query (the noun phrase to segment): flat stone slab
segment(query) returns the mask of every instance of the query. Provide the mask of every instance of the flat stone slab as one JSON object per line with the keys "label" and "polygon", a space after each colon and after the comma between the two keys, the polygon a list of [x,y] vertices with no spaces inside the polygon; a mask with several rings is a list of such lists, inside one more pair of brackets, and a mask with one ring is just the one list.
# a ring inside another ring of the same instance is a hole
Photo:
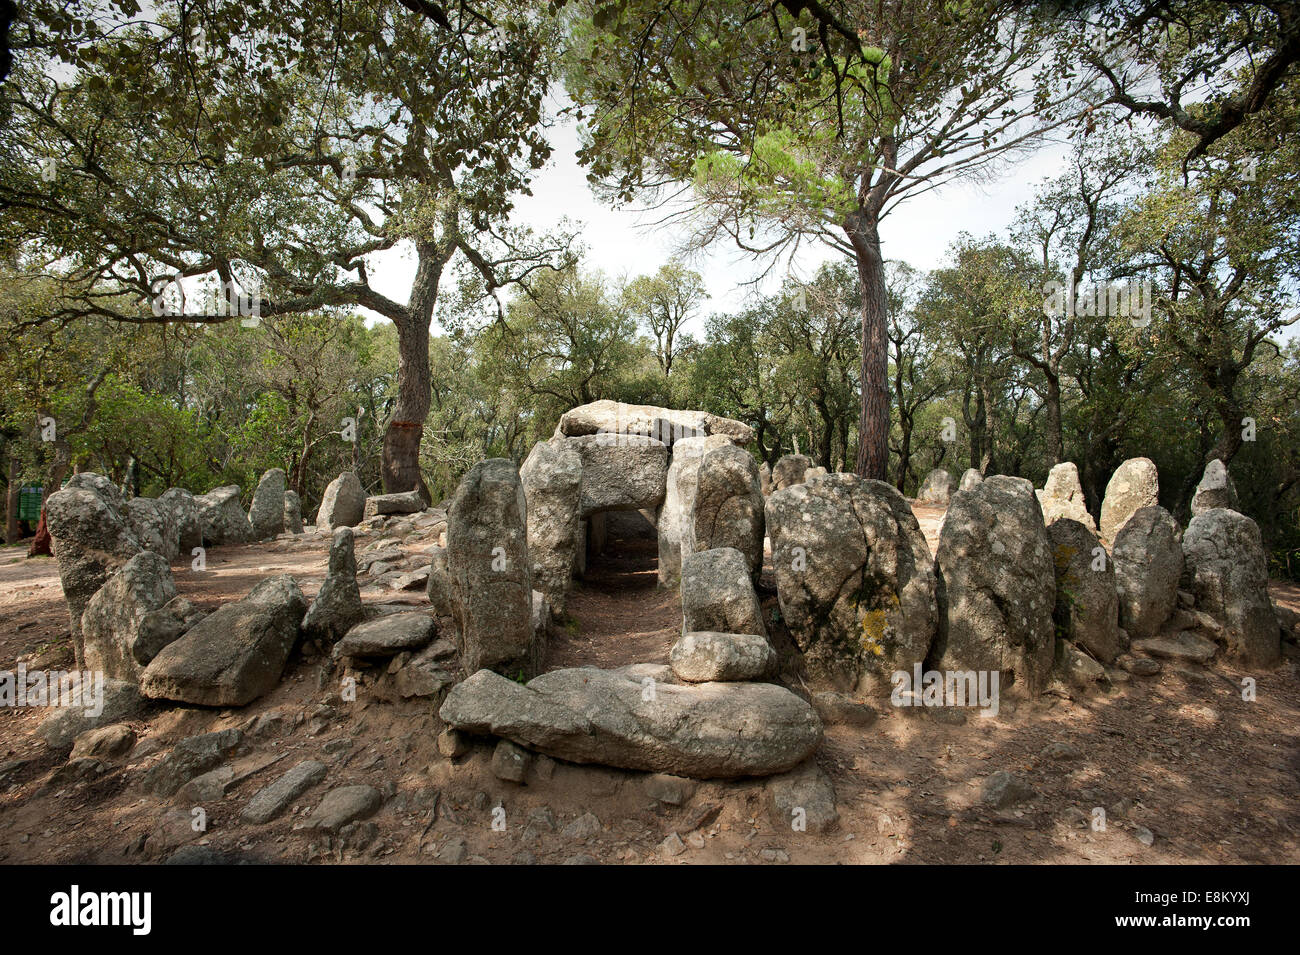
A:
{"label": "flat stone slab", "polygon": [[469,733],[496,735],[558,759],[697,778],[729,778],[770,775],[791,769],[813,753],[822,740],[822,723],[810,705],[782,686],[760,683],[653,684],[652,688],[619,673],[592,668],[572,668],[547,672],[523,686],[489,670],[481,670],[451,690],[439,711],[442,719],[452,727]]}
{"label": "flat stone slab", "polygon": [[1131,645],[1132,649],[1152,656],[1202,664],[1208,663],[1219,649],[1214,642],[1189,631],[1182,631],[1174,634],[1167,634],[1133,641]]}
{"label": "flat stone slab", "polygon": [[326,764],[313,760],[307,760],[295,766],[275,781],[256,792],[240,815],[244,821],[256,824],[262,824],[270,821],[287,809],[292,802],[324,778],[327,770]]}
{"label": "flat stone slab", "polygon": [[389,615],[359,624],[351,629],[334,648],[335,657],[352,656],[362,657],[375,656],[393,656],[405,650],[419,649],[430,643],[436,633],[436,623],[430,616],[416,612]]}
{"label": "flat stone slab", "polygon": [[417,490],[411,491],[371,496],[366,499],[363,512],[363,518],[381,515],[400,514],[411,514],[423,511],[426,505]]}

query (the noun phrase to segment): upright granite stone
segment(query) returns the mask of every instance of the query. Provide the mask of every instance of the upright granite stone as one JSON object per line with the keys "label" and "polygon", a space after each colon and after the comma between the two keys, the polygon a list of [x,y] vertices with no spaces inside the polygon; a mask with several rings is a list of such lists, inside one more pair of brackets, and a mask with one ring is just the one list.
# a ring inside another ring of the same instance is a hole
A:
{"label": "upright granite stone", "polygon": [[1241,510],[1235,486],[1223,461],[1217,458],[1211,460],[1205,467],[1202,478],[1197,487],[1190,506],[1192,515],[1196,516],[1213,508],[1224,508],[1236,511]]}
{"label": "upright granite stone", "polygon": [[180,528],[175,519],[172,510],[154,498],[136,497],[126,502],[126,514],[128,522],[144,550],[161,555],[168,561],[175,559],[179,552]]}
{"label": "upright granite stone", "polygon": [[947,671],[998,671],[1002,693],[1014,686],[1032,696],[1045,688],[1054,659],[1055,570],[1049,538],[1032,485],[1023,479],[993,475],[974,488],[954,496],[945,518],[936,555],[941,600],[938,636],[931,654],[933,669]]}
{"label": "upright granite stone", "polygon": [[532,585],[547,597],[553,614],[561,618],[576,565],[583,472],[581,456],[563,441],[553,440],[535,444],[520,470],[527,511],[527,550],[532,563]]}
{"label": "upright granite stone", "polygon": [[285,472],[279,468],[273,468],[263,474],[254,493],[249,513],[249,522],[251,526],[254,540],[267,540],[283,532],[284,528],[284,521],[286,478]]}
{"label": "upright granite stone", "polygon": [[1068,519],[1078,522],[1095,534],[1096,525],[1086,506],[1086,499],[1080,482],[1076,465],[1071,462],[1064,462],[1053,466],[1044,487],[1038,495],[1046,524],[1051,525],[1057,520]]}
{"label": "upright granite stone", "polygon": [[343,526],[334,531],[329,554],[327,574],[317,595],[303,619],[301,628],[304,638],[318,641],[327,647],[333,645],[365,618],[364,608],[356,578],[356,565],[354,549],[354,535],[351,527]]}
{"label": "upright granite stone", "polygon": [[296,535],[301,535],[304,531],[301,508],[301,501],[297,492],[288,488],[285,492],[285,499],[283,515],[284,528],[286,532]]}
{"label": "upright granite stone", "polygon": [[158,553],[142,552],[126,562],[89,601],[82,618],[86,669],[103,672],[106,678],[138,682],[144,667],[152,658],[147,642],[140,641],[142,622],[149,613],[162,607],[176,596],[174,581],[167,560]]}
{"label": "upright granite stone", "polygon": [[933,506],[947,506],[956,488],[954,481],[950,473],[943,469],[933,469],[927,474],[917,494],[917,500],[921,503]]}
{"label": "upright granite stone", "polygon": [[838,472],[811,484],[799,484],[773,493],[767,500],[767,518],[781,614],[813,677],[847,688],[884,688],[893,670],[908,670],[925,660],[938,625],[935,576],[927,542],[905,498],[891,485]]}
{"label": "upright granite stone", "polygon": [[984,479],[982,472],[974,468],[969,468],[963,473],[958,490],[964,491],[968,490],[981,483]]}
{"label": "upright granite stone", "polygon": [[667,472],[665,500],[659,511],[657,524],[659,560],[658,574],[660,586],[676,586],[680,581],[682,557],[697,550],[695,542],[695,502],[698,489],[698,471],[704,456],[714,449],[732,445],[731,439],[725,435],[679,439],[673,446],[671,462]]}
{"label": "upright granite stone", "polygon": [[627,509],[658,508],[665,497],[668,450],[665,444],[652,438],[635,435],[598,434],[566,439],[567,446],[578,453],[582,462],[581,516],[585,518],[604,511]]}
{"label": "upright granite stone", "polygon": [[1078,521],[1063,517],[1049,524],[1048,533],[1051,542],[1056,575],[1056,595],[1055,616],[1058,633],[1087,651],[1103,663],[1111,664],[1126,647],[1118,623],[1118,594],[1113,563],[1091,529]]}
{"label": "upright granite stone", "polygon": [[1182,549],[1198,609],[1210,615],[1223,626],[1218,638],[1226,643],[1229,657],[1242,666],[1272,667],[1281,661],[1281,635],[1268,593],[1267,560],[1258,526],[1248,517],[1228,508],[1212,508],[1194,516],[1183,536]]}
{"label": "upright granite stone", "polygon": [[592,668],[551,670],[522,685],[483,669],[451,689],[438,714],[450,727],[468,733],[494,735],[557,759],[703,779],[770,775],[795,767],[815,751],[822,738],[822,724],[811,706],[785,688],[765,683],[655,684],[651,694],[636,676]]}
{"label": "upright granite stone", "polygon": [[765,497],[769,495],[773,489],[771,465],[766,461],[761,463],[759,471],[760,475],[760,485],[762,493]]}
{"label": "upright granite stone", "polygon": [[526,498],[518,470],[508,459],[488,459],[473,466],[460,483],[448,512],[448,570],[452,586],[457,640],[463,667],[470,673],[483,668],[535,672],[543,649],[536,644],[531,620],[532,602],[532,573],[527,543]]}
{"label": "upright granite stone", "polygon": [[708,451],[701,460],[698,470],[694,510],[694,548],[701,550],[728,547],[738,550],[744,557],[752,578],[757,580],[763,561],[764,523],[764,502],[759,481],[757,463],[747,451],[732,444]]}
{"label": "upright granite stone", "polygon": [[1177,604],[1177,592],[1184,565],[1179,526],[1170,513],[1159,506],[1146,506],[1134,513],[1121,528],[1112,545],[1112,553],[1119,599],[1120,623],[1132,641],[1154,636],[1172,616]]}
{"label": "upright granite stone", "polygon": [[1135,458],[1124,461],[1113,475],[1107,487],[1102,504],[1099,529],[1102,539],[1113,545],[1119,531],[1127,520],[1142,508],[1158,505],[1159,483],[1157,466],[1149,458]]}
{"label": "upright granite stone", "polygon": [[202,545],[202,523],[199,506],[195,497],[190,491],[182,488],[170,488],[158,497],[159,505],[170,511],[170,518],[178,533],[178,553],[189,555],[193,548]]}
{"label": "upright granite stone", "polygon": [[342,473],[327,486],[317,513],[316,526],[318,531],[331,531],[338,527],[346,526],[353,527],[360,523],[364,516],[366,496],[359,479],[351,471]]}
{"label": "upright granite stone", "polygon": [[200,516],[202,537],[206,545],[216,545],[248,542],[253,539],[253,528],[240,504],[240,489],[237,484],[217,488],[195,498]]}
{"label": "upright granite stone", "polygon": [[778,459],[772,470],[772,491],[780,490],[804,482],[806,472],[812,465],[812,460],[807,455],[799,454],[787,454]]}
{"label": "upright granite stone", "polygon": [[107,480],[93,474],[77,474],[69,481],[67,487],[50,495],[45,502],[46,521],[52,538],[62,586],[69,612],[69,620],[76,662],[80,667],[84,660],[81,620],[84,609],[92,597],[125,562],[141,552],[141,546],[126,518],[120,492]]}
{"label": "upright granite stone", "polygon": [[744,557],[735,548],[718,548],[690,554],[683,561],[681,596],[685,632],[712,631],[766,636],[761,610]]}
{"label": "upright granite stone", "polygon": [[260,581],[242,600],[227,603],[197,623],[184,636],[164,648],[143,671],[140,690],[146,697],[210,706],[243,706],[276,687],[299,633],[299,627],[307,608],[305,599],[293,578],[284,575]]}

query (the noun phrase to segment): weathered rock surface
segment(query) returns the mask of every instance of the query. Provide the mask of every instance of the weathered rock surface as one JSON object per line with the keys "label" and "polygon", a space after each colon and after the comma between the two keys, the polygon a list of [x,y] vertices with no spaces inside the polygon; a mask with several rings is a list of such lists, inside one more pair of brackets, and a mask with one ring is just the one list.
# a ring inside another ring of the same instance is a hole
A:
{"label": "weathered rock surface", "polygon": [[274,537],[284,531],[285,494],[287,482],[285,472],[279,468],[272,468],[263,474],[255,490],[250,507],[249,518],[254,540],[266,540]]}
{"label": "weathered rock surface", "polygon": [[1132,649],[1151,656],[1187,662],[1202,664],[1208,663],[1215,655],[1218,648],[1214,642],[1192,631],[1178,631],[1157,636],[1137,639],[1132,642]]}
{"label": "weathered rock surface", "polygon": [[172,510],[157,499],[136,497],[126,502],[126,514],[128,522],[144,550],[160,555],[169,561],[174,559],[179,551],[180,528],[175,521]]}
{"label": "weathered rock surface", "polygon": [[164,648],[145,669],[141,681],[141,691],[146,697],[213,706],[242,706],[272,689],[278,682],[299,633],[299,627],[307,608],[305,600],[294,579],[286,575],[262,580],[244,599],[223,605],[189,630],[184,636]]}
{"label": "weathered rock surface", "polygon": [[931,655],[936,671],[999,671],[1003,693],[1013,685],[1032,695],[1044,688],[1054,659],[1055,637],[1052,615],[1055,604],[1055,575],[1051,546],[1038,503],[1028,480],[993,475],[974,488],[954,496],[945,519],[936,556],[941,595],[939,631]]}
{"label": "weathered rock surface", "polygon": [[1240,506],[1234,482],[1222,460],[1216,458],[1211,460],[1206,466],[1191,502],[1190,509],[1194,517],[1214,508],[1224,508],[1239,512]]}
{"label": "weathered rock surface", "polygon": [[192,779],[213,769],[234,753],[243,742],[243,734],[237,729],[232,728],[181,739],[162,760],[146,771],[142,778],[141,784],[145,792],[164,797],[171,796]]}
{"label": "weathered rock surface", "polygon": [[1103,663],[1112,663],[1125,647],[1120,635],[1117,587],[1113,562],[1101,547],[1100,541],[1088,526],[1063,516],[1048,526],[1055,569],[1056,589],[1055,617],[1059,633],[1085,649]]}
{"label": "weathered rock surface", "polygon": [[168,488],[158,499],[159,505],[169,510],[171,523],[178,529],[178,553],[189,553],[194,547],[201,546],[203,527],[198,503],[195,496],[189,490],[182,488]]}
{"label": "weathered rock surface", "polygon": [[811,484],[796,485],[773,493],[767,500],[766,512],[781,613],[813,676],[848,687],[876,682],[898,669],[908,670],[925,660],[938,626],[936,580],[927,542],[905,498],[891,485],[839,472]]}
{"label": "weathered rock surface", "polygon": [[86,731],[78,735],[74,741],[71,753],[69,758],[73,760],[87,758],[110,760],[126,755],[134,745],[136,738],[135,731],[125,724],[116,723]]}
{"label": "weathered rock surface", "polygon": [[351,822],[368,818],[381,807],[383,799],[379,790],[367,785],[348,785],[337,787],[326,794],[309,819],[309,828],[322,829],[334,833]]}
{"label": "weathered rock surface", "polygon": [[836,806],[836,793],[830,779],[812,759],[788,773],[772,777],[766,785],[770,818],[779,831],[823,833],[833,830],[838,823],[839,815]]}
{"label": "weathered rock surface", "polygon": [[670,664],[675,675],[684,681],[696,683],[713,681],[732,682],[760,680],[775,671],[777,660],[775,652],[765,638],[757,635],[708,632],[688,632],[673,645],[670,654]]}
{"label": "weathered rock surface", "polygon": [[1050,471],[1044,487],[1038,496],[1046,524],[1050,525],[1061,519],[1069,519],[1077,522],[1092,532],[1096,533],[1096,525],[1086,506],[1086,498],[1079,479],[1077,467],[1073,462],[1064,462],[1054,466]]}
{"label": "weathered rock surface", "polygon": [[682,557],[699,549],[695,543],[695,504],[698,487],[698,471],[704,456],[712,450],[731,444],[731,439],[725,435],[679,439],[673,446],[671,462],[667,471],[665,497],[658,516],[659,583],[662,587],[675,586],[680,582]]}
{"label": "weathered rock surface", "polygon": [[140,640],[142,622],[146,615],[160,608],[177,595],[168,561],[159,553],[143,552],[128,560],[90,600],[82,617],[86,669],[100,671],[108,678],[138,682],[143,668],[158,650]]}
{"label": "weathered rock surface", "polygon": [[757,463],[747,451],[732,444],[708,451],[699,463],[694,508],[694,549],[734,548],[744,556],[752,578],[756,580],[763,563],[764,523],[764,500],[759,482]]}
{"label": "weathered rock surface", "polygon": [[240,504],[240,489],[238,484],[216,488],[194,499],[198,507],[203,541],[208,545],[216,545],[246,542],[253,539],[253,529]]}
{"label": "weathered rock surface", "polygon": [[1159,482],[1157,466],[1149,458],[1132,458],[1123,462],[1110,479],[1102,503],[1099,531],[1102,538],[1113,544],[1119,531],[1126,521],[1142,508],[1158,505]]}
{"label": "weathered rock surface", "polygon": [[531,566],[526,537],[526,499],[518,471],[508,459],[490,459],[474,465],[460,483],[448,512],[447,560],[458,646],[463,665],[469,673],[482,668],[520,668],[533,673],[540,662],[541,647],[536,643],[532,621],[532,593]]}
{"label": "weathered rock surface", "polygon": [[272,820],[289,808],[293,801],[324,779],[327,772],[326,764],[313,760],[307,760],[298,764],[274,781],[256,792],[241,813],[241,820],[254,824],[263,824]]}
{"label": "weathered rock surface", "polygon": [[37,726],[36,733],[49,748],[57,751],[65,750],[73,745],[76,738],[87,731],[137,717],[145,708],[146,704],[136,684],[118,680],[106,679],[99,688],[91,681],[81,687],[82,705],[58,707]]}
{"label": "weathered rock surface", "polygon": [[318,531],[329,531],[342,526],[356,526],[363,519],[366,500],[366,496],[359,479],[351,471],[342,473],[327,486],[317,513],[316,526]]}
{"label": "weathered rock surface", "polygon": [[176,596],[159,608],[148,612],[141,619],[133,650],[136,661],[143,666],[148,664],[163,648],[176,640],[207,615],[207,612],[196,607],[187,598]]}
{"label": "weathered rock surface", "polygon": [[581,456],[564,442],[552,440],[535,444],[520,470],[526,503],[528,553],[532,564],[532,586],[547,596],[554,614],[562,616],[575,567],[583,473]]}
{"label": "weathered rock surface", "polygon": [[386,615],[354,626],[334,648],[334,656],[339,657],[381,657],[392,656],[406,650],[424,648],[436,635],[436,624],[433,618],[418,612]]}
{"label": "weathered rock surface", "polygon": [[927,474],[917,494],[917,500],[924,504],[938,506],[947,506],[956,487],[953,477],[949,472],[943,469],[933,469]]}
{"label": "weathered rock surface", "polygon": [[1183,554],[1178,524],[1168,512],[1157,505],[1140,508],[1130,517],[1114,540],[1112,550],[1120,612],[1120,624],[1133,640],[1149,637],[1159,632],[1176,608],[1178,583],[1183,571]]}
{"label": "weathered rock surface", "polygon": [[684,558],[681,589],[685,632],[711,631],[729,633],[744,633],[766,636],[760,604],[755,593],[744,556],[734,548],[719,548],[694,553]]}
{"label": "weathered rock surface", "polygon": [[285,494],[283,517],[284,531],[298,536],[304,532],[300,497],[293,489],[286,489]]}
{"label": "weathered rock surface", "polygon": [[812,465],[812,460],[805,454],[787,454],[778,459],[772,470],[772,487],[773,491],[784,489],[804,482],[806,472]]}
{"label": "weathered rock surface", "polygon": [[1229,657],[1245,666],[1274,666],[1281,660],[1280,630],[1268,594],[1267,559],[1259,529],[1254,521],[1232,509],[1221,507],[1203,511],[1192,519],[1181,541],[1186,569],[1194,590],[1197,608],[1215,618],[1222,626],[1220,637],[1226,644]]}
{"label": "weathered rock surface", "polygon": [[329,555],[327,574],[317,595],[302,621],[303,636],[330,645],[338,641],[350,630],[364,619],[364,609],[356,579],[356,564],[354,550],[354,534],[351,527],[341,526],[334,531]]}
{"label": "weathered rock surface", "polygon": [[984,479],[982,472],[974,468],[969,468],[963,473],[958,490],[968,490],[982,482]]}
{"label": "weathered rock surface", "polygon": [[821,722],[808,704],[784,688],[766,683],[658,685],[652,699],[646,700],[641,683],[608,671],[591,668],[551,670],[523,686],[489,671],[480,671],[451,690],[438,713],[452,727],[470,733],[496,735],[558,759],[700,778],[727,778],[776,774],[798,765],[816,749],[822,738]]}
{"label": "weathered rock surface", "polygon": [[578,453],[582,462],[581,516],[585,518],[600,512],[625,509],[658,508],[665,498],[668,451],[666,444],[651,438],[634,435],[597,434],[567,439],[567,446]]}
{"label": "weathered rock surface", "polygon": [[669,446],[684,438],[718,434],[726,435],[737,444],[744,445],[753,439],[753,429],[741,422],[701,411],[668,409],[655,406],[633,405],[607,400],[600,400],[568,410],[562,417],[556,429],[556,436],[576,437],[601,433],[608,434],[641,435],[659,440]]}
{"label": "weathered rock surface", "polygon": [[424,511],[425,503],[418,489],[409,491],[370,496],[366,499],[363,510],[363,519],[379,515],[412,514]]}

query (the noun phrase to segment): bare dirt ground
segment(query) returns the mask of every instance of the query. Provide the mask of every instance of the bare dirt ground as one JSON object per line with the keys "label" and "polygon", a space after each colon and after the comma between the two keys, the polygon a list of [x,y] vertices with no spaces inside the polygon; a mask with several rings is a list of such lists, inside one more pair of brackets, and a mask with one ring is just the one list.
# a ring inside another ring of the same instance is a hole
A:
{"label": "bare dirt ground", "polygon": [[[763,781],[699,783],[683,806],[663,805],[646,795],[643,774],[535,759],[523,785],[500,781],[490,772],[491,746],[479,745],[455,761],[440,757],[433,742],[438,726],[429,701],[382,702],[359,688],[357,702],[344,702],[316,660],[294,653],[278,689],[242,710],[159,707],[130,722],[141,741],[91,782],[50,786],[50,776],[66,759],[45,749],[33,731],[46,712],[28,707],[0,710],[0,764],[16,764],[0,781],[0,863],[160,862],[185,843],[233,860],[264,862],[718,863],[1294,863],[1300,860],[1300,653],[1287,643],[1280,668],[1247,675],[1216,661],[1211,668],[1164,666],[1160,675],[1116,684],[1112,691],[1004,705],[997,717],[876,706],[880,718],[870,727],[829,726],[818,760],[836,784],[840,822],[827,834],[800,833],[769,817]],[[664,661],[681,624],[677,592],[656,590],[653,545],[616,541],[570,598],[571,625],[551,637],[547,667]],[[15,548],[0,552],[0,668],[70,666],[65,609],[53,560],[24,561]],[[268,573],[293,573],[310,596],[323,578],[328,539],[309,535],[299,540],[210,549],[206,575],[175,564],[177,590],[208,609],[241,595]],[[143,794],[139,777],[179,738],[226,727],[247,728],[245,746],[232,763],[236,777],[222,796],[196,804],[184,791],[171,801]],[[300,824],[330,786],[369,783],[387,796],[379,812],[349,840],[330,841]],[[299,798],[292,811],[263,826],[245,825],[237,815],[256,790],[308,757],[330,766],[326,780]],[[1011,811],[987,808],[978,799],[981,782],[998,769],[1023,775],[1036,794]],[[382,592],[363,587],[366,600],[426,605],[422,594]],[[943,509],[915,507],[933,547]],[[1300,587],[1278,584],[1277,599],[1300,610]],[[1257,701],[1244,702],[1239,684],[1245,675],[1258,679]],[[185,824],[196,807],[206,812],[207,830],[198,834]],[[674,856],[656,848],[675,832],[686,847]],[[1089,825],[1098,807],[1106,811],[1104,832]],[[497,806],[504,808],[504,832],[492,829]]]}

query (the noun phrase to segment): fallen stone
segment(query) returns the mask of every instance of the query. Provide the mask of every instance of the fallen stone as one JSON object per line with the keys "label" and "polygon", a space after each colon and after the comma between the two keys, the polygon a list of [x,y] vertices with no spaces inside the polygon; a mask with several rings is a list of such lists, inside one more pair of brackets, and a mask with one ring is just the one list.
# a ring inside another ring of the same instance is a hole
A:
{"label": "fallen stone", "polygon": [[676,642],[670,651],[670,667],[681,680],[697,683],[712,681],[733,682],[759,680],[774,672],[777,661],[775,653],[765,638],[757,635],[710,632],[689,632]]}
{"label": "fallen stone", "polygon": [[297,799],[325,778],[327,767],[323,763],[313,760],[307,760],[298,764],[276,780],[256,792],[241,813],[241,819],[246,823],[261,824],[269,822],[284,812]]}
{"label": "fallen stone", "polygon": [[839,816],[836,806],[836,793],[830,780],[814,761],[810,760],[793,771],[771,778],[766,784],[770,817],[778,829],[819,834],[832,830],[838,824]]}

